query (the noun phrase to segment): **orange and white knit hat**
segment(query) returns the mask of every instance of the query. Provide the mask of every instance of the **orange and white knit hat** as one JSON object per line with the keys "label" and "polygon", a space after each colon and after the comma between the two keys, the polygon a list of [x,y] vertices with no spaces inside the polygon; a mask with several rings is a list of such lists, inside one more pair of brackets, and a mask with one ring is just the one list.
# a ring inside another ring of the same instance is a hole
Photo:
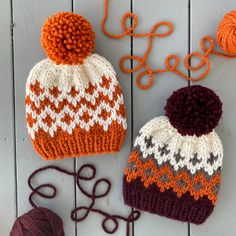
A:
{"label": "orange and white knit hat", "polygon": [[61,12],[47,19],[42,29],[41,39],[41,43],[48,57],[35,65],[28,76],[26,87],[26,96],[25,100],[26,108],[26,116],[28,131],[35,149],[44,159],[63,159],[67,157],[74,157],[97,154],[118,152],[124,140],[127,124],[123,97],[119,83],[112,65],[104,58],[96,54],[92,54],[94,47],[95,34],[89,22],[83,17],[77,14]]}

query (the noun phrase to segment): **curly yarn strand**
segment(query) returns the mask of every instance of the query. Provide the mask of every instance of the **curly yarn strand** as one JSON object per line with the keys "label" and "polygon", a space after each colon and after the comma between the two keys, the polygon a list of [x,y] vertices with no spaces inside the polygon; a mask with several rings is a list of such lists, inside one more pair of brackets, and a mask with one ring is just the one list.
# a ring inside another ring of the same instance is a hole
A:
{"label": "curly yarn strand", "polygon": [[[148,57],[152,49],[153,41],[154,38],[163,38],[169,36],[173,31],[173,24],[167,21],[164,21],[154,24],[150,31],[146,33],[136,33],[135,31],[138,25],[138,18],[136,14],[129,12],[124,14],[121,19],[121,24],[123,32],[119,34],[110,33],[106,28],[106,24],[108,17],[108,0],[104,0],[104,16],[102,22],[102,30],[106,36],[115,39],[120,39],[126,36],[137,38],[148,38],[148,46],[143,56],[131,55],[125,55],[120,58],[119,66],[122,72],[127,73],[135,73],[143,68],[145,69],[136,76],[136,85],[141,89],[148,89],[152,88],[154,75],[169,72],[171,72],[188,81],[199,81],[205,78],[211,72],[211,63],[209,59],[210,54],[226,58],[235,58],[236,56],[231,54],[236,54],[236,11],[233,11],[226,15],[218,28],[217,37],[217,42],[222,48],[223,52],[219,52],[215,50],[215,46],[213,38],[210,36],[204,36],[200,41],[200,47],[203,52],[193,52],[185,56],[184,63],[185,68],[190,71],[195,72],[203,68],[204,66],[205,70],[197,77],[191,77],[185,74],[178,69],[180,62],[180,58],[174,54],[167,56],[164,62],[165,68],[151,69],[147,62]],[[127,68],[124,63],[128,60],[133,60],[137,62],[137,66],[133,68]],[[195,67],[191,65],[191,59],[195,57],[200,59],[199,64]],[[167,27],[167,31],[163,33],[157,33],[160,27]],[[148,76],[147,84],[143,84],[142,79],[144,76]],[[132,23],[129,28],[125,24],[130,17]]]}
{"label": "curly yarn strand", "polygon": [[[12,229],[11,236],[21,236],[28,235],[43,236],[41,235],[50,236],[64,236],[63,223],[60,217],[51,211],[45,208],[38,207],[33,200],[34,195],[37,195],[45,199],[52,199],[56,197],[57,191],[56,187],[49,183],[40,184],[36,187],[33,186],[32,181],[39,173],[50,170],[56,171],[66,175],[71,176],[75,179],[77,187],[84,196],[91,200],[90,204],[87,206],[80,206],[71,211],[71,219],[77,223],[86,219],[90,213],[96,213],[104,217],[101,225],[104,231],[109,234],[115,233],[119,227],[119,221],[123,221],[126,222],[126,236],[130,236],[130,223],[131,223],[139,219],[140,215],[140,211],[132,211],[127,217],[119,215],[114,215],[94,207],[97,199],[107,196],[111,188],[111,182],[105,178],[97,179],[93,185],[91,192],[84,188],[82,182],[87,182],[93,180],[96,176],[96,167],[90,164],[83,164],[77,172],[71,171],[55,166],[49,165],[36,170],[28,177],[28,185],[31,190],[29,197],[29,202],[34,209],[23,215],[17,219]],[[100,185],[105,185],[106,187],[102,193],[98,193],[98,189]],[[112,229],[107,226],[108,221],[112,221],[114,225]],[[84,172],[92,173],[88,176],[84,176]],[[80,211],[85,212],[82,216],[78,216]],[[51,191],[45,193],[41,191],[46,189]]]}

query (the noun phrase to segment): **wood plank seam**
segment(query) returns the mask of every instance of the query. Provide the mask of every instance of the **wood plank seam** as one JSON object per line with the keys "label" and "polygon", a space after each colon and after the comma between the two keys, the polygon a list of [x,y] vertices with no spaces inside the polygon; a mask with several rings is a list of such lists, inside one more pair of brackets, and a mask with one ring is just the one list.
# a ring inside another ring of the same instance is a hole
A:
{"label": "wood plank seam", "polygon": [[17,184],[17,171],[16,152],[16,117],[15,112],[16,114],[15,107],[15,98],[16,100],[15,93],[15,60],[14,55],[15,57],[14,48],[14,28],[15,24],[14,21],[13,4],[13,0],[10,1],[11,19],[11,58],[12,68],[11,66],[12,72],[12,85],[13,103],[13,117],[14,121],[12,125],[13,125],[13,132],[14,138],[13,142],[14,146],[14,166],[15,174],[14,172],[15,182],[15,216],[17,219],[18,215],[18,203]]}
{"label": "wood plank seam", "polygon": [[[131,77],[131,82],[130,80],[131,86],[131,143],[130,152],[132,149],[134,136],[133,131],[134,133],[133,120],[133,91],[134,81],[133,83],[134,77],[133,72],[130,73]],[[133,36],[131,36],[130,39],[130,44],[131,48],[130,55],[133,56]],[[132,236],[135,236],[135,222],[132,222]],[[133,13],[133,0],[130,0],[130,12]],[[133,70],[133,60],[131,60],[131,70]],[[133,18],[130,18],[130,23],[132,26],[133,22]],[[132,208],[132,212],[134,209],[135,208]]]}
{"label": "wood plank seam", "polygon": [[[190,42],[191,38],[190,40],[191,36],[191,0],[188,0],[188,54],[191,53],[191,40]],[[190,230],[191,225],[189,222],[187,225],[187,232],[188,236],[190,236],[191,235]],[[192,71],[188,70],[188,76],[191,77],[191,72]],[[189,87],[191,83],[190,81],[187,82],[188,84]],[[190,63],[191,65],[191,60]]]}

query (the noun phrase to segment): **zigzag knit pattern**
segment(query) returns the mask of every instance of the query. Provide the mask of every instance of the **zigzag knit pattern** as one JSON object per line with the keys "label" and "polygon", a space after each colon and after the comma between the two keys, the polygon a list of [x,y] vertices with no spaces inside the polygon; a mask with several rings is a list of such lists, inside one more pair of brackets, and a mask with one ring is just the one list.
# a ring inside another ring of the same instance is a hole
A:
{"label": "zigzag knit pattern", "polygon": [[182,221],[186,221],[198,224],[203,223],[212,211],[216,202],[220,184],[223,158],[223,149],[222,144],[218,136],[214,130],[206,135],[196,136],[182,135],[170,124],[169,119],[165,116],[153,118],[140,131],[135,141],[133,150],[128,161],[128,165],[125,170],[124,185],[123,193],[125,201],[128,205],[157,214],[165,216]]}
{"label": "zigzag knit pattern", "polygon": [[82,64],[76,65],[58,65],[49,59],[45,59],[38,63],[31,71],[27,80],[25,101],[26,105],[26,115],[28,131],[34,147],[39,154],[46,159],[57,159],[87,155],[118,152],[124,140],[126,128],[127,128],[125,110],[122,92],[114,71],[110,63],[102,57],[96,54],[92,54],[86,58]]}

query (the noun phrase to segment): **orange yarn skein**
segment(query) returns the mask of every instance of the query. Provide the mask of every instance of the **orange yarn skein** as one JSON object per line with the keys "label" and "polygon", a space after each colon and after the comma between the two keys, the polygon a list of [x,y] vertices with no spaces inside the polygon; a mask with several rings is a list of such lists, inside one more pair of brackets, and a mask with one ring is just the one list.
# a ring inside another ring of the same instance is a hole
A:
{"label": "orange yarn skein", "polygon": [[218,45],[226,52],[230,54],[236,54],[236,11],[231,11],[225,15],[218,27],[217,37],[216,37]]}
{"label": "orange yarn skein", "polygon": [[[139,73],[136,78],[136,82],[137,86],[141,89],[149,89],[153,84],[153,76],[160,73],[171,72],[176,74],[184,79],[191,81],[197,81],[201,80],[206,77],[209,73],[211,69],[211,64],[209,60],[209,55],[212,54],[223,57],[230,58],[235,58],[236,55],[231,55],[227,54],[233,52],[233,46],[235,46],[235,53],[236,51],[236,40],[228,35],[227,47],[221,47],[227,53],[223,53],[215,51],[214,48],[215,47],[213,38],[209,36],[204,36],[200,41],[200,47],[203,52],[193,52],[187,55],[184,60],[184,65],[187,70],[194,72],[199,70],[204,67],[206,67],[205,71],[199,76],[194,78],[189,76],[178,70],[180,59],[177,55],[173,54],[166,57],[164,64],[165,64],[165,68],[157,69],[152,70],[148,64],[147,59],[150,53],[152,48],[153,38],[162,38],[170,35],[173,31],[173,26],[171,22],[164,21],[154,24],[149,33],[135,33],[136,28],[138,24],[138,19],[137,15],[131,12],[126,13],[122,16],[121,23],[123,32],[119,34],[113,34],[107,31],[105,26],[108,16],[108,0],[104,0],[104,15],[102,23],[102,29],[105,35],[109,37],[114,39],[118,39],[122,38],[126,36],[130,36],[136,38],[141,38],[148,37],[148,46],[143,56],[142,57],[134,55],[126,55],[121,58],[119,63],[121,71],[125,73],[133,73],[139,71],[143,66],[145,70]],[[135,67],[130,69],[125,67],[125,60],[134,60],[138,62],[138,65]],[[190,62],[193,57],[197,57],[201,60],[197,66],[192,66]],[[164,33],[156,33],[161,26],[165,26],[169,29]],[[147,84],[143,84],[141,81],[144,75],[148,75],[149,77]],[[129,17],[133,22],[129,28],[126,25],[126,21]],[[231,18],[230,18],[232,22],[236,22],[236,10]],[[223,34],[223,30],[228,30],[229,26],[227,27],[224,25],[218,29],[222,31],[221,33]],[[231,51],[224,49],[231,47]],[[216,41],[219,43],[219,40]],[[232,23],[230,26],[232,27]]]}

